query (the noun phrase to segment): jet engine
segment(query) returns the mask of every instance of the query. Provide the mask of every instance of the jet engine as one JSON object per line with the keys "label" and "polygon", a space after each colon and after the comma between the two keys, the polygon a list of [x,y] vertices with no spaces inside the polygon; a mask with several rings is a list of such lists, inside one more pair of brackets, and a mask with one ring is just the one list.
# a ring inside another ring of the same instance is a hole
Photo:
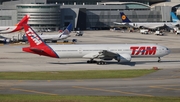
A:
{"label": "jet engine", "polygon": [[123,63],[126,62],[130,62],[131,60],[131,55],[129,54],[119,54],[121,55],[117,55],[114,59],[118,61],[119,62]]}

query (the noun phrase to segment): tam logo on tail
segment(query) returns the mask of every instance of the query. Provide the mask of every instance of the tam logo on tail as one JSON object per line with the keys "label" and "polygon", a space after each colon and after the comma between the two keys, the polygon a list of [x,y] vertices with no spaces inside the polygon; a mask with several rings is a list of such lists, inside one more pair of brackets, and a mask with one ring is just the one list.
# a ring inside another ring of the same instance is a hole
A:
{"label": "tam logo on tail", "polygon": [[40,45],[42,42],[40,38],[35,34],[34,33],[31,28],[28,28],[28,31],[26,31],[27,36],[28,36],[33,40],[36,45]]}

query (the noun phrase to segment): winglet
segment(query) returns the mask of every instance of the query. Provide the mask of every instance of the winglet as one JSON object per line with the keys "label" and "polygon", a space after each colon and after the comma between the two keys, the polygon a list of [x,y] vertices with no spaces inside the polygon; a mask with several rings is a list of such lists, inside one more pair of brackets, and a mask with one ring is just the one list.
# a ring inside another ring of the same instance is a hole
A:
{"label": "winglet", "polygon": [[28,21],[30,17],[30,15],[26,14],[28,15],[26,15],[15,25],[18,26],[22,26],[26,24],[27,24]]}
{"label": "winglet", "polygon": [[121,17],[122,21],[123,22],[127,23],[131,22],[126,15],[122,12],[120,12]]}
{"label": "winglet", "polygon": [[179,21],[179,19],[177,17],[174,12],[171,12],[172,21],[175,22]]}

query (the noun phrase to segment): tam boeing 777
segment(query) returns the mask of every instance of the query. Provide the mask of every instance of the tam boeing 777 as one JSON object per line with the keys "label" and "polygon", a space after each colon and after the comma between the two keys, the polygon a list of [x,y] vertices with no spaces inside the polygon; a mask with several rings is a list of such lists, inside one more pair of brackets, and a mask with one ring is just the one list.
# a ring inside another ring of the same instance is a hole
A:
{"label": "tam boeing 777", "polygon": [[26,25],[29,19],[29,15],[25,15],[21,20],[22,21],[20,21],[14,26],[0,26],[0,34],[5,34],[14,32],[19,31],[23,29],[23,26],[25,23]]}
{"label": "tam boeing 777", "polygon": [[[156,29],[160,27],[165,27],[166,26],[170,28],[173,28],[177,26],[180,22],[179,20],[176,20],[176,22],[131,22],[126,15],[122,12],[120,12],[121,17],[122,21],[122,23],[117,22],[113,22],[114,24],[123,25],[127,27],[138,28],[145,28],[152,29]],[[173,12],[171,12],[171,15],[173,19]]]}
{"label": "tam boeing 777", "polygon": [[[47,45],[39,36],[29,25],[24,25],[24,29],[30,45],[29,47],[25,47],[21,49],[26,52],[54,58],[85,58],[90,59],[86,62],[89,63],[106,64],[105,60],[115,60],[118,62],[130,62],[132,57],[157,57],[158,59],[158,63],[161,59],[160,58],[170,53],[169,49],[166,47],[160,45],[154,44],[81,44],[73,45],[75,44],[67,45]],[[100,59],[100,61],[96,61],[95,59]]]}

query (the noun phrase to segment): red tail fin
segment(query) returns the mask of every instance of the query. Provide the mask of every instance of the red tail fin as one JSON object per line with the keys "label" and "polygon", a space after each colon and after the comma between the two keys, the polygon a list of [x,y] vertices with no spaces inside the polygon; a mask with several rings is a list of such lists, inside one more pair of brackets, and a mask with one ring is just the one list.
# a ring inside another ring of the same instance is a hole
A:
{"label": "red tail fin", "polygon": [[29,15],[25,15],[21,20],[22,21],[20,21],[15,25],[18,26],[22,26],[26,24],[27,24],[28,21],[30,17]]}
{"label": "red tail fin", "polygon": [[29,42],[30,46],[30,47],[39,46],[46,46],[45,42],[40,38],[38,34],[36,34],[36,33],[29,25],[25,24],[24,27],[25,32]]}
{"label": "red tail fin", "polygon": [[47,45],[46,44],[39,36],[29,25],[25,24],[24,27],[25,32],[30,45],[30,47],[25,47],[21,49],[26,52],[42,55],[45,56],[47,56],[55,58],[59,58],[59,57],[53,49]]}

